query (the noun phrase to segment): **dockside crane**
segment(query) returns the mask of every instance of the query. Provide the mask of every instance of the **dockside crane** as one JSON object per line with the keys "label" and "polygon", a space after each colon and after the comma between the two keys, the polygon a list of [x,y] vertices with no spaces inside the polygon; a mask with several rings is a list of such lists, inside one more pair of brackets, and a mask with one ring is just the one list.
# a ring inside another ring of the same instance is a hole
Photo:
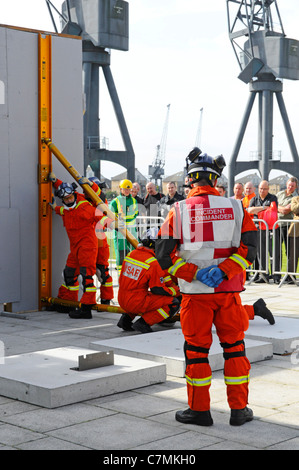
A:
{"label": "dockside crane", "polygon": [[152,165],[149,165],[149,171],[150,180],[154,182],[156,186],[158,186],[161,191],[162,187],[162,178],[164,175],[165,158],[166,150],[167,137],[169,117],[170,107],[170,103],[167,106],[167,112],[160,144],[157,147],[156,155]]}
{"label": "dockside crane", "polygon": [[200,116],[197,130],[195,142],[195,147],[196,147],[200,148],[201,146],[202,127],[203,109],[204,108],[201,108],[200,111]]}

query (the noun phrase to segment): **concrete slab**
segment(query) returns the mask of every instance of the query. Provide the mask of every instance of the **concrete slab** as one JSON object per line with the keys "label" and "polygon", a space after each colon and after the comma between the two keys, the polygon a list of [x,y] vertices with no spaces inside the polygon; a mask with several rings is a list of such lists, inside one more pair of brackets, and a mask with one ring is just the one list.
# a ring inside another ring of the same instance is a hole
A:
{"label": "concrete slab", "polygon": [[[166,364],[167,374],[178,377],[184,377],[185,373],[185,360],[183,350],[184,338],[180,327],[176,329],[126,337],[95,341],[88,344],[91,349],[102,350],[105,348],[106,350],[113,349],[116,354],[123,354],[132,357],[141,358]],[[251,363],[254,362],[272,358],[273,354],[273,348],[271,343],[267,342],[256,341],[249,339],[246,342],[246,353]],[[213,342],[210,350],[209,361],[211,367],[213,371],[222,369],[224,364],[223,351],[220,345],[216,333],[213,337]]]}
{"label": "concrete slab", "polygon": [[166,365],[142,359],[115,355],[113,365],[82,371],[72,370],[78,366],[78,357],[83,355],[92,354],[94,350],[68,346],[69,347],[58,348],[11,356],[5,358],[4,364],[0,365],[0,385],[1,395],[47,408],[54,408],[83,401],[154,384],[166,381]]}
{"label": "concrete slab", "polygon": [[275,324],[271,325],[263,319],[256,316],[254,320],[249,322],[249,327],[246,333],[246,338],[256,339],[255,340],[271,342],[273,346],[273,350],[274,354],[288,354],[293,352],[298,346],[295,342],[299,340],[299,318],[291,318],[275,316]]}

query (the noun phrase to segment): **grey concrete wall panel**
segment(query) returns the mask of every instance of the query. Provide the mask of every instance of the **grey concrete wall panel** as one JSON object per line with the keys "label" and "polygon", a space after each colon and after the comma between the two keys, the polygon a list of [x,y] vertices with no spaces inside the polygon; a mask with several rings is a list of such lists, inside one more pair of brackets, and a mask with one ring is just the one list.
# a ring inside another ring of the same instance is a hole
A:
{"label": "grey concrete wall panel", "polygon": [[0,207],[9,207],[9,165],[8,136],[9,134],[8,129],[9,123],[8,116],[7,93],[8,86],[7,79],[7,66],[6,43],[6,30],[0,28],[0,80],[1,90],[0,113],[0,152],[1,158],[0,187]]}
{"label": "grey concrete wall panel", "polygon": [[[82,80],[82,44],[81,40],[58,36],[52,36],[52,138],[53,142],[62,153],[72,164],[81,175],[84,170],[83,131],[83,103]],[[53,213],[52,225],[52,295],[57,297],[58,289],[62,281],[62,274],[69,251],[69,241],[62,223],[61,217]],[[53,155],[52,160],[53,170],[59,179],[70,182],[74,181],[70,175]],[[79,192],[82,189],[77,188]]]}
{"label": "grey concrete wall panel", "polygon": [[[12,311],[17,312],[38,309],[38,191],[37,174],[39,145],[38,144],[38,32],[0,27],[0,80],[5,84],[6,101],[4,105],[0,105],[0,126],[1,148],[0,173],[1,181],[0,190],[1,198],[0,207],[19,210],[19,229],[20,249],[18,266],[20,283],[14,296],[15,300],[20,289],[20,301],[12,303]],[[82,47],[81,40],[59,36],[52,36],[52,141],[80,172],[83,168],[83,123],[82,100]],[[52,296],[57,295],[57,290],[61,282],[61,274],[69,249],[69,244],[60,217],[53,215]],[[52,159],[53,169],[62,180],[71,180],[70,176],[53,155]],[[1,247],[6,265],[10,254],[1,242]],[[0,270],[0,282],[2,285],[5,274]],[[11,294],[9,296],[1,302],[10,302]]]}
{"label": "grey concrete wall panel", "polygon": [[0,303],[20,301],[20,271],[19,267],[20,253],[20,230],[19,213],[18,209],[0,208],[0,238],[1,242],[0,259],[0,276],[1,280],[0,285]]}

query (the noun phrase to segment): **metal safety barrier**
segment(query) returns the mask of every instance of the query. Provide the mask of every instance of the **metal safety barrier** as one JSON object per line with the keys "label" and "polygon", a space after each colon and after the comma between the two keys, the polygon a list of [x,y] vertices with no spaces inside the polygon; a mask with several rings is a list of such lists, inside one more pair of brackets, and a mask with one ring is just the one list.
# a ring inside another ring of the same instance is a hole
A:
{"label": "metal safety barrier", "polygon": [[[273,252],[273,274],[283,276],[279,286],[280,287],[289,277],[296,285],[296,275],[298,275],[298,270],[297,270],[299,254],[299,220],[292,219],[277,220],[273,226],[274,237],[273,244],[274,249]],[[289,232],[292,227],[294,229],[292,237]],[[283,263],[285,268],[283,270]]]}
{"label": "metal safety barrier", "polygon": [[[277,278],[279,283],[279,287],[290,280],[296,285],[296,276],[299,273],[297,269],[299,253],[299,221],[291,219],[277,220],[274,224],[272,230],[269,230],[267,223],[262,220],[254,220],[258,230],[258,250],[256,259],[252,265],[245,271],[254,275],[248,281],[248,285],[256,280],[257,275],[261,276],[267,283],[270,276]],[[295,231],[298,237],[291,237],[287,234],[292,224],[298,228]],[[261,225],[265,226],[264,230],[261,229]]]}
{"label": "metal safety barrier", "polygon": [[[297,269],[299,254],[299,220],[277,220],[270,231],[267,222],[261,219],[255,219],[254,222],[258,230],[258,248],[256,258],[251,266],[245,271],[252,276],[248,280],[248,284],[254,282],[258,276],[262,277],[267,283],[270,276],[278,275],[281,279],[278,287],[281,287],[290,277],[296,286],[296,277],[299,273]],[[136,232],[136,237],[140,238],[149,227],[160,227],[164,221],[163,217],[141,215],[136,218],[136,224],[130,227]],[[115,255],[109,259],[109,270],[113,280],[113,287],[118,288],[119,271],[117,269]],[[110,247],[110,253],[114,252],[113,241],[113,232],[109,230],[106,234]],[[292,223],[296,226],[295,231],[297,236],[291,237],[287,235]],[[100,288],[100,284],[96,277],[95,282],[98,290]],[[128,253],[123,252],[123,258]]]}
{"label": "metal safety barrier", "polygon": [[267,222],[262,219],[257,220],[253,220],[257,228],[258,228],[257,253],[256,257],[253,263],[246,271],[249,273],[253,274],[252,278],[248,280],[249,284],[255,281],[258,275],[266,281],[266,280],[269,275],[269,266],[270,256],[269,249],[270,245],[269,228]]}

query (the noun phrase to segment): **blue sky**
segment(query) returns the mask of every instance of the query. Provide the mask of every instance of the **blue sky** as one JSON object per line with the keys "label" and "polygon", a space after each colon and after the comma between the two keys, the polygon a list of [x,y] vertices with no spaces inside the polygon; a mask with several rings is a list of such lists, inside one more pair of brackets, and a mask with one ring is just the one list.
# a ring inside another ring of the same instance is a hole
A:
{"label": "blue sky", "polygon": [[[228,162],[236,139],[249,95],[249,87],[238,79],[239,69],[228,35],[226,0],[129,0],[130,27],[128,52],[111,50],[111,68],[136,156],[136,166],[145,175],[156,154],[156,147],[160,143],[168,104],[171,104],[169,118],[165,171],[167,176],[183,169],[186,156],[195,143],[201,108],[203,107],[201,141],[202,150],[214,156],[222,153]],[[0,6],[0,23],[37,29],[53,31],[51,20],[44,0],[15,0]],[[109,148],[122,150],[122,143],[110,101],[101,74],[101,136],[109,138]],[[296,143],[299,149],[299,81],[284,80],[283,94]],[[299,3],[292,0],[277,0],[286,36],[299,40]],[[282,160],[290,160],[290,151],[276,103],[274,110],[274,150],[282,151]],[[257,110],[255,106],[241,148],[239,159],[247,158],[250,152],[256,150],[257,140]],[[123,168],[111,163],[103,162],[102,172],[107,178],[122,172]],[[59,10],[62,2],[52,0]]]}

